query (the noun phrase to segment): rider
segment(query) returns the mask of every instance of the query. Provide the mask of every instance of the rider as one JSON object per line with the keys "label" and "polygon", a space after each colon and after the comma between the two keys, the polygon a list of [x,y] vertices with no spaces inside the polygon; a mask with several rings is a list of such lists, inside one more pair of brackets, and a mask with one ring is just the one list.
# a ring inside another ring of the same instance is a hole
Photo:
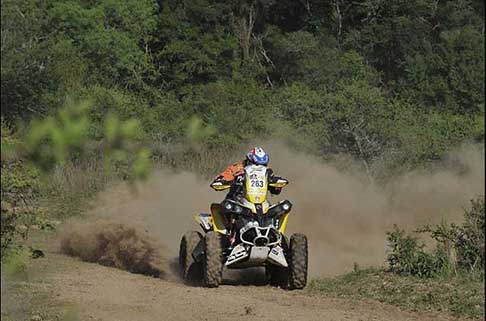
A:
{"label": "rider", "polygon": [[[214,179],[213,183],[220,182],[225,185],[230,185],[232,186],[226,198],[233,199],[242,192],[242,186],[238,184],[233,184],[234,182],[241,183],[244,176],[244,168],[250,164],[267,166],[269,161],[269,157],[261,147],[253,147],[247,154],[244,160],[233,164],[229,166]],[[273,169],[267,168],[268,181],[272,182],[277,180],[281,177],[273,176]],[[269,186],[268,189],[271,194],[277,195],[281,192],[281,188],[273,187]]]}

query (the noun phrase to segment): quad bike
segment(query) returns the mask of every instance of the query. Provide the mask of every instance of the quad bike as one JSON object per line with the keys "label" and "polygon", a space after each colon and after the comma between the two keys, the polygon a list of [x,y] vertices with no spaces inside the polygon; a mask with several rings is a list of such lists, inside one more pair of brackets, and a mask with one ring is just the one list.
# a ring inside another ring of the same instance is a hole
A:
{"label": "quad bike", "polygon": [[[232,182],[241,188],[241,192],[234,200],[226,198],[222,203],[213,203],[210,208],[211,213],[202,213],[195,215],[195,219],[202,228],[204,235],[195,231],[190,231],[183,236],[180,244],[179,261],[182,278],[187,281],[192,282],[202,280],[204,285],[208,287],[217,287],[221,283],[223,267],[231,269],[264,266],[268,280],[273,285],[288,289],[301,289],[305,287],[307,280],[308,253],[306,236],[302,234],[294,234],[288,239],[284,234],[292,204],[287,199],[271,205],[266,197],[269,188],[281,188],[287,185],[289,181],[282,179],[268,179],[266,166],[250,165],[245,168],[244,174]],[[215,190],[220,191],[236,187],[231,185],[225,185],[220,182],[215,182],[210,186]]]}

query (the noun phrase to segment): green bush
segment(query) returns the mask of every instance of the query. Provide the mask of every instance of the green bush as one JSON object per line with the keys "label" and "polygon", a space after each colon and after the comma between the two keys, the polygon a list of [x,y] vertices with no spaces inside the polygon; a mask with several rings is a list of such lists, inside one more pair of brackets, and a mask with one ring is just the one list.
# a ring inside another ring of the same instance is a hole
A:
{"label": "green bush", "polygon": [[427,253],[424,249],[425,245],[419,242],[415,237],[405,234],[405,232],[395,227],[394,231],[388,233],[388,241],[391,248],[391,253],[388,254],[388,262],[390,267],[390,271],[403,275],[412,275],[425,278],[428,278],[441,275],[448,271],[449,263],[448,257],[444,250],[439,247],[433,254]]}
{"label": "green bush", "polygon": [[484,196],[479,196],[471,200],[471,207],[464,209],[464,223],[461,225],[452,224],[448,225],[444,223],[434,227],[426,226],[418,231],[424,233],[429,233],[432,238],[444,246],[450,249],[449,252],[454,251],[456,263],[459,269],[465,270],[469,272],[479,272],[484,273],[485,263],[485,217]]}
{"label": "green bush", "polygon": [[454,245],[457,251],[458,257],[458,264],[471,270],[482,269],[483,273],[485,268],[485,204],[484,197],[481,196],[471,201],[471,208],[465,210],[465,221],[463,225],[457,228],[457,237]]}
{"label": "green bush", "polygon": [[415,232],[429,234],[431,238],[437,242],[436,247],[433,253],[426,253],[424,244],[418,241],[416,237],[408,235],[397,227],[392,231],[387,233],[391,250],[387,258],[391,271],[403,275],[412,275],[420,277],[434,277],[450,273],[454,266],[456,273],[463,271],[474,273],[478,272],[484,276],[485,258],[485,219],[484,196],[479,196],[471,201],[471,208],[464,210],[464,223],[460,225],[443,223],[436,226],[425,226]]}
{"label": "green bush", "polygon": [[[37,205],[36,201],[39,191],[39,172],[15,156],[14,150],[19,141],[18,137],[15,137],[2,120],[1,141],[2,148],[1,159],[1,171],[2,171],[0,188],[1,192],[1,258],[3,259],[7,253],[7,251],[14,243],[17,236],[21,236],[26,237],[30,226],[35,224]],[[7,149],[5,145],[10,146]]]}

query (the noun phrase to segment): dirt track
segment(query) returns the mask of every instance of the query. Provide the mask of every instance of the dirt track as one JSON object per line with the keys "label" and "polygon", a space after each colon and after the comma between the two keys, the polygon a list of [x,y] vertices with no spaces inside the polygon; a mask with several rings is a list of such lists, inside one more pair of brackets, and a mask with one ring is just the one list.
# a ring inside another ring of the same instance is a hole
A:
{"label": "dirt track", "polygon": [[[54,250],[48,252],[48,258],[37,260],[40,269],[57,270],[48,274],[47,280],[50,285],[50,290],[60,301],[76,307],[81,320],[126,321],[165,320],[290,320],[313,320],[332,321],[345,320],[349,321],[382,320],[448,320],[444,316],[419,314],[404,312],[397,308],[372,301],[353,302],[341,299],[331,299],[309,294],[305,291],[286,291],[266,286],[248,285],[224,285],[216,289],[208,289],[184,285],[176,280],[168,281],[135,274],[96,264],[82,262],[77,259],[59,254]],[[254,279],[258,284],[258,276]]]}
{"label": "dirt track", "polygon": [[[297,321],[312,320],[333,321],[344,320],[348,321],[454,320],[448,316],[405,312],[395,307],[372,301],[355,302],[344,299],[330,299],[304,291],[286,291],[266,286],[246,285],[236,282],[228,282],[216,289],[208,289],[184,285],[173,277],[169,280],[157,279],[95,264],[82,262],[78,259],[59,254],[59,242],[48,251],[47,258],[38,260],[36,264],[44,265],[46,270],[57,271],[48,275],[51,290],[60,301],[76,307],[82,320],[131,321],[158,320],[288,320]],[[365,265],[382,261],[384,253],[384,217],[390,218],[388,207],[360,190],[352,195],[358,195],[356,202],[342,201],[342,195],[335,191],[338,178],[333,171],[322,170],[319,186],[326,182],[332,186],[329,190],[315,189],[316,195],[308,195],[308,189],[297,180],[298,176],[289,175],[295,187],[288,192],[288,198],[299,204],[300,211],[296,212],[290,228],[308,234],[311,246],[311,276],[346,272],[355,260]],[[194,227],[190,216],[206,208],[210,202],[219,199],[207,186],[187,172],[175,175],[159,172],[134,196],[124,186],[117,186],[100,194],[88,216],[88,222],[100,218],[106,218],[114,222],[140,226],[165,244],[170,251],[165,257],[174,259],[181,235]],[[454,204],[446,207],[451,209],[459,208],[466,196],[459,193],[455,199],[446,193],[446,199],[454,199]],[[339,191],[353,190],[354,180],[347,182]],[[409,215],[398,215],[401,211],[396,211],[397,218],[411,218],[409,223],[414,226],[415,219]],[[316,206],[315,200],[328,197],[321,201],[327,208]],[[436,217],[416,214],[422,219],[428,217],[433,221]],[[367,213],[363,209],[370,201],[372,205]],[[348,211],[343,209],[343,204],[348,204]],[[258,277],[253,275],[249,278],[258,281]],[[428,209],[427,213],[441,213]],[[353,208],[358,205],[359,211]]]}

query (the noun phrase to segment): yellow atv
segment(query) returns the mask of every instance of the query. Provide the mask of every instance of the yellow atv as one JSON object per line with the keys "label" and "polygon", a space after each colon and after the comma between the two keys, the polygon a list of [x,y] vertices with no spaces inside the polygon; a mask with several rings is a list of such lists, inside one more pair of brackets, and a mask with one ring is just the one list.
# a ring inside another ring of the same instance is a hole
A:
{"label": "yellow atv", "polygon": [[[305,287],[307,280],[308,252],[306,235],[301,234],[293,234],[288,241],[284,234],[292,204],[287,199],[271,205],[266,197],[269,188],[281,188],[287,185],[289,181],[282,179],[269,179],[266,166],[258,165],[248,165],[240,180],[236,180],[231,184],[240,184],[241,191],[235,199],[226,199],[221,203],[213,203],[210,208],[212,213],[200,213],[194,217],[204,231],[204,237],[200,232],[193,231],[186,233],[183,237],[180,244],[179,261],[182,278],[187,281],[197,281],[201,279],[206,287],[217,287],[221,283],[223,267],[231,269],[237,269],[260,266],[264,266],[270,283],[276,286],[289,289],[301,289]],[[218,182],[210,186],[217,191],[226,190],[235,187]]]}

